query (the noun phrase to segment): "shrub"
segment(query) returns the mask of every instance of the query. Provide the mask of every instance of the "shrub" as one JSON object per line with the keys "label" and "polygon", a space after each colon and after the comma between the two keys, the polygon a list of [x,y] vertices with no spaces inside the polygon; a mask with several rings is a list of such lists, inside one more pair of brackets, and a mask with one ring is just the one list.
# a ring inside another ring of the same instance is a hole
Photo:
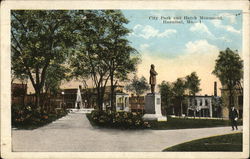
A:
{"label": "shrub", "polygon": [[88,117],[92,120],[94,124],[98,125],[98,126],[115,128],[128,129],[141,129],[150,127],[151,126],[147,123],[149,122],[144,122],[142,118],[142,114],[140,113],[123,112],[105,111],[93,110],[91,113]]}
{"label": "shrub", "polygon": [[68,113],[64,110],[63,109],[54,113],[49,113],[45,111],[38,109],[32,109],[32,107],[28,105],[23,107],[23,106],[16,105],[12,105],[11,113],[12,125],[13,126],[17,128],[21,128],[30,129],[38,127],[44,125],[53,121],[67,114]]}

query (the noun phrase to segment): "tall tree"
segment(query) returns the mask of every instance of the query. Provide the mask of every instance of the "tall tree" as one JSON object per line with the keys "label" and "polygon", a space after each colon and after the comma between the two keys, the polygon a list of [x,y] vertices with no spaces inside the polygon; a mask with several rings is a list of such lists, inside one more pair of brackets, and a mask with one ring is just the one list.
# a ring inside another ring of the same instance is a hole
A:
{"label": "tall tree", "polygon": [[108,50],[105,42],[109,33],[107,27],[107,23],[105,19],[105,13],[101,10],[87,10],[83,11],[79,11],[76,13],[79,18],[76,24],[76,28],[79,35],[79,40],[76,51],[75,50],[74,55],[71,59],[71,66],[73,70],[73,76],[77,78],[81,78],[82,80],[91,78],[97,94],[96,102],[98,106],[98,109],[102,110],[103,99],[107,82],[110,77],[109,74],[109,68],[107,62],[109,55],[109,50]]}
{"label": "tall tree", "polygon": [[[201,91],[200,86],[200,81],[201,81],[197,75],[196,72],[192,72],[191,74],[186,76],[186,86],[189,92],[189,95],[191,95],[193,100],[192,99],[192,104],[193,106],[195,102],[194,102],[196,94],[200,91]],[[196,116],[196,113],[195,114]]]}
{"label": "tall tree", "polygon": [[159,87],[162,101],[162,105],[164,106],[166,111],[169,110],[170,110],[171,105],[173,101],[173,96],[174,96],[173,92],[172,88],[173,90],[173,85],[169,82],[165,81],[161,81],[163,82],[159,85],[157,86]]}
{"label": "tall tree", "polygon": [[201,81],[197,75],[196,72],[192,72],[191,74],[186,76],[186,84],[188,91],[189,89],[189,94],[193,96],[194,98],[196,94],[197,93],[201,91],[200,86],[200,81]]}
{"label": "tall tree", "polygon": [[110,79],[111,89],[110,99],[111,101],[111,109],[115,110],[114,103],[114,93],[116,85],[118,80],[122,80],[126,79],[128,74],[132,72],[136,71],[136,66],[139,62],[139,58],[136,56],[130,56],[132,55],[136,55],[137,51],[132,47],[130,45],[128,39],[127,41],[127,36],[130,31],[130,30],[123,26],[129,22],[120,10],[106,10],[105,13],[106,14],[107,26],[109,30],[109,34],[106,41],[108,45],[107,45],[109,52],[109,57],[107,63],[108,61]]}
{"label": "tall tree", "polygon": [[69,11],[59,10],[11,10],[11,42],[12,62],[19,67],[13,67],[18,69],[14,71],[28,75],[34,88],[36,96],[36,107],[40,107],[40,96],[43,90],[46,78],[47,70],[51,64],[63,64],[66,58],[68,52],[68,48],[73,45],[74,41],[74,33],[71,29],[72,18]]}
{"label": "tall tree", "polygon": [[243,61],[240,57],[238,53],[235,51],[233,51],[229,48],[228,48],[224,51],[220,51],[218,58],[217,57],[215,67],[212,73],[218,77],[221,83],[229,92],[229,104],[228,106],[230,107],[234,105],[233,100],[233,95],[235,86],[240,84],[243,77]]}
{"label": "tall tree", "polygon": [[181,109],[180,114],[181,116],[183,113],[183,103],[184,95],[186,88],[185,80],[181,78],[178,78],[173,84],[173,92],[176,99],[178,99],[178,100],[180,103],[180,111]]}
{"label": "tall tree", "polygon": [[91,11],[85,11],[80,13],[86,18],[79,20],[79,32],[81,41],[78,45],[80,51],[76,52],[76,56],[73,57],[72,64],[73,70],[74,68],[75,75],[84,78],[91,78],[94,82],[95,87],[97,91],[97,101],[99,109],[102,109],[103,100],[106,87],[109,80],[111,85],[111,102],[112,104],[115,86],[117,82],[114,82],[114,79],[125,80],[129,72],[135,71],[135,67],[138,61],[138,57],[131,57],[131,54],[136,51],[130,46],[128,41],[125,37],[129,31],[123,26],[127,21],[120,11],[106,10],[93,10]]}
{"label": "tall tree", "polygon": [[145,77],[143,76],[140,78],[139,78],[136,76],[134,76],[134,77],[131,82],[131,83],[126,86],[125,89],[136,94],[138,96],[139,96],[146,92],[150,88],[148,83]]}

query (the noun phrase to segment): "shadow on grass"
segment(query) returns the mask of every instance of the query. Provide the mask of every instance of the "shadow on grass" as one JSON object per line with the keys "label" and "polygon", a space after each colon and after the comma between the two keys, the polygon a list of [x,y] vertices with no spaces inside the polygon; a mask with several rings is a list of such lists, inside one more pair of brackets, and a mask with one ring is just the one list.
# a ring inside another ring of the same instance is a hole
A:
{"label": "shadow on grass", "polygon": [[195,140],[170,147],[163,150],[164,152],[169,151],[222,151],[241,152],[242,150],[242,133],[233,133],[235,134],[230,134],[217,136],[211,137]]}

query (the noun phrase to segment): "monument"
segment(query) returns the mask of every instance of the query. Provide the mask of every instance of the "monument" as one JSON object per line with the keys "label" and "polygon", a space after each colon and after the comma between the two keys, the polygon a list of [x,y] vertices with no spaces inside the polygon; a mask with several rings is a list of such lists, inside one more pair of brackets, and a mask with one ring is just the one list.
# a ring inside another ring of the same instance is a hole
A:
{"label": "monument", "polygon": [[75,104],[75,109],[83,109],[82,97],[81,96],[80,87],[79,85],[77,92],[77,94]]}
{"label": "monument", "polygon": [[150,82],[151,88],[151,93],[148,93],[145,97],[145,115],[143,117],[144,120],[152,120],[163,121],[167,121],[167,117],[166,116],[162,116],[161,109],[161,95],[159,93],[155,93],[156,77],[158,74],[155,70],[155,68],[153,64],[151,64],[150,75],[149,84]]}

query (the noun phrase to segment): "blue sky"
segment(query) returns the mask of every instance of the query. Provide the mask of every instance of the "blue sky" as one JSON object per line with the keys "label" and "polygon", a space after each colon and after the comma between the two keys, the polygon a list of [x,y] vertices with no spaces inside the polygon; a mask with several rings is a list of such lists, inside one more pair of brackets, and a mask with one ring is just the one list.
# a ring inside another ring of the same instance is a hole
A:
{"label": "blue sky", "polygon": [[[215,61],[219,54],[219,51],[224,50],[228,47],[233,50],[238,50],[241,56],[242,48],[242,15],[240,10],[159,10],[122,10],[125,16],[130,22],[125,26],[132,31],[128,37],[132,46],[138,50],[142,58],[142,62],[138,66],[137,75],[149,78],[149,73],[150,65],[153,64],[158,72],[157,80],[157,84],[160,84],[163,80],[171,82],[175,81],[177,78],[184,77],[195,71],[201,80],[201,86],[202,91],[198,94],[202,95],[206,94],[213,95],[213,85],[214,81],[218,81],[218,88],[221,88],[220,81],[212,73],[215,65]],[[182,17],[186,16],[191,17],[197,16],[196,23],[189,24],[184,20],[184,24],[167,24],[160,20],[161,16],[166,17],[172,17],[171,22],[174,17]],[[222,17],[218,20],[204,20],[200,21],[199,16],[212,17]],[[158,20],[152,20],[152,17],[158,17]]]}
{"label": "blue sky", "polygon": [[[122,10],[125,16],[131,22],[127,26],[132,32],[128,38],[133,46],[142,54],[146,54],[146,52],[143,52],[146,48],[148,53],[154,50],[154,54],[151,56],[158,56],[164,58],[174,58],[181,55],[185,53],[186,45],[189,42],[193,42],[199,40],[204,40],[208,43],[216,47],[220,50],[224,50],[228,47],[234,50],[239,50],[241,53],[242,45],[242,15],[236,15],[242,12],[238,10],[224,10],[220,11],[214,10],[206,10],[208,11],[200,10],[133,10]],[[196,24],[163,24],[162,20],[151,20],[148,18],[153,16],[159,18],[162,16],[167,17],[184,16],[188,16],[190,17],[195,16],[198,18],[201,16],[212,17],[221,16],[223,20],[203,20]]]}

